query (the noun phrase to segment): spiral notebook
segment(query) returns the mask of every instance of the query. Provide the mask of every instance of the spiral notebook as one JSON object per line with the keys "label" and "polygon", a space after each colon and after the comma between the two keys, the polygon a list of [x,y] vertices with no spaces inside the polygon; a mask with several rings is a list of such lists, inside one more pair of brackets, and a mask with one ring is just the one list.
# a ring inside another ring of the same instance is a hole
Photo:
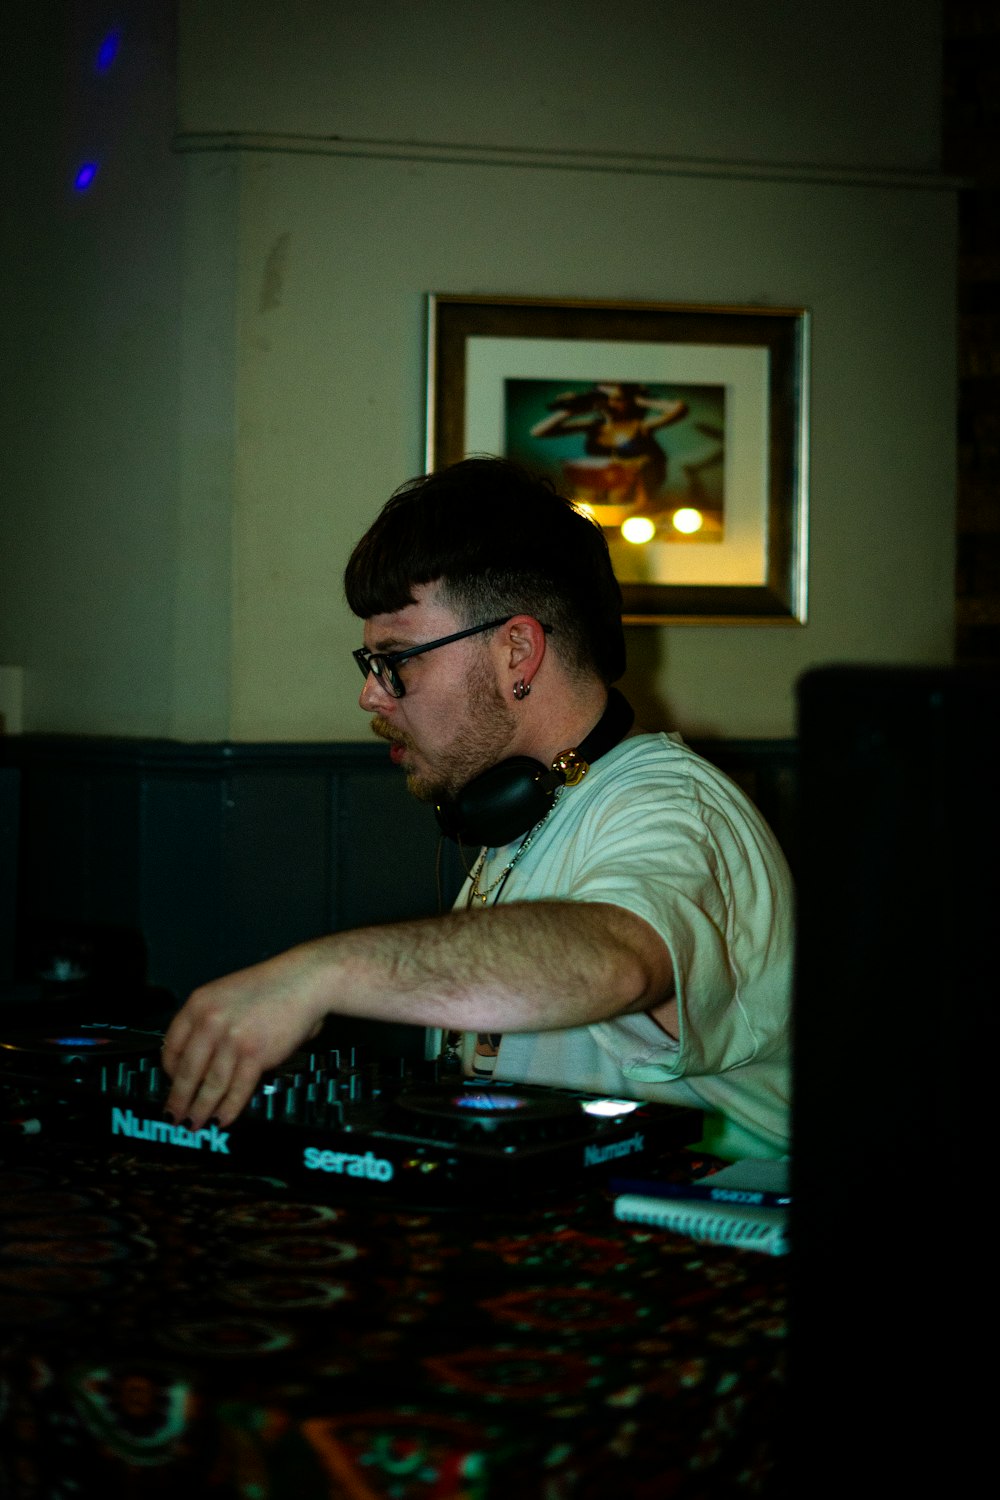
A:
{"label": "spiral notebook", "polygon": [[775,1255],[788,1254],[788,1225],[789,1205],[787,1161],[744,1160],[687,1185],[615,1179],[610,1186],[617,1191],[613,1213],[618,1220],[660,1227],[702,1243],[718,1243]]}

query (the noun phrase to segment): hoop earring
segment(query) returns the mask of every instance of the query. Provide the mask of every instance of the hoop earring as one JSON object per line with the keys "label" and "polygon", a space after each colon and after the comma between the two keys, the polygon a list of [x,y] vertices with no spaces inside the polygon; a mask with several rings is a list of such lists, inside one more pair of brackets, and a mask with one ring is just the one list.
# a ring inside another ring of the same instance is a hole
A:
{"label": "hoop earring", "polygon": [[516,700],[520,701],[527,697],[531,690],[531,686],[522,679],[521,679],[513,685],[513,695]]}

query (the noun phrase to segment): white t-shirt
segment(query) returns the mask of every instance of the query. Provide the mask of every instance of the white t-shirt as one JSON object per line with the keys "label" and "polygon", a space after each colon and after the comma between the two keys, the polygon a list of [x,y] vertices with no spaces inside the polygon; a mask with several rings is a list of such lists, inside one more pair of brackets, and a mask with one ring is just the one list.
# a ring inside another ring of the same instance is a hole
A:
{"label": "white t-shirt", "polygon": [[[757,809],[734,783],[672,735],[648,734],[627,739],[594,763],[578,786],[563,788],[549,817],[495,895],[500,901],[567,900],[616,904],[648,922],[662,938],[671,954],[679,1006],[679,1040],[674,1040],[645,1012],[563,1031],[504,1033],[492,1077],[674,1103],[717,1112],[721,1129],[708,1137],[721,1155],[777,1155],[789,1150],[790,1041],[789,1031],[794,929],[793,889],[785,857]],[[508,863],[521,840],[503,850],[489,850],[478,886],[485,891]],[[466,1038],[463,1055],[469,1069],[476,1038]],[[467,905],[468,880],[455,905]]]}

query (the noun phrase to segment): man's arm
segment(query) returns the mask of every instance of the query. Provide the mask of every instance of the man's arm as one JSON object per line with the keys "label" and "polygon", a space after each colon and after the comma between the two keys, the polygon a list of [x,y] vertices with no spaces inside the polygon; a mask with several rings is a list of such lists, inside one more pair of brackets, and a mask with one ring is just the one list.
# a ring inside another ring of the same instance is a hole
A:
{"label": "man's arm", "polygon": [[197,989],[174,1019],[164,1041],[163,1062],[174,1083],[165,1108],[176,1118],[188,1118],[197,1130],[213,1117],[226,1126],[245,1108],[263,1071],[278,1066],[332,1014],[468,1031],[531,1031],[569,1028],[647,1009],[668,1027],[673,1011],[673,972],[667,946],[645,921],[609,903],[528,902],[340,933],[319,939]]}

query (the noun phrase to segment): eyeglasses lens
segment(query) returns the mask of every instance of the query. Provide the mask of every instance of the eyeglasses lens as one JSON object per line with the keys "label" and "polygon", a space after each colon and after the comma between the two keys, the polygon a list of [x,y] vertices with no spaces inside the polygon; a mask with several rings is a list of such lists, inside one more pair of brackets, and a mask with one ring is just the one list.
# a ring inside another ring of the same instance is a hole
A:
{"label": "eyeglasses lens", "polygon": [[378,657],[373,660],[373,668],[381,686],[394,696],[399,697],[403,696],[404,687],[394,667],[385,657]]}
{"label": "eyeglasses lens", "polygon": [[403,686],[392,664],[382,655],[375,653],[369,655],[363,649],[353,653],[363,676],[367,679],[369,674],[373,675],[381,687],[397,698],[403,696]]}

